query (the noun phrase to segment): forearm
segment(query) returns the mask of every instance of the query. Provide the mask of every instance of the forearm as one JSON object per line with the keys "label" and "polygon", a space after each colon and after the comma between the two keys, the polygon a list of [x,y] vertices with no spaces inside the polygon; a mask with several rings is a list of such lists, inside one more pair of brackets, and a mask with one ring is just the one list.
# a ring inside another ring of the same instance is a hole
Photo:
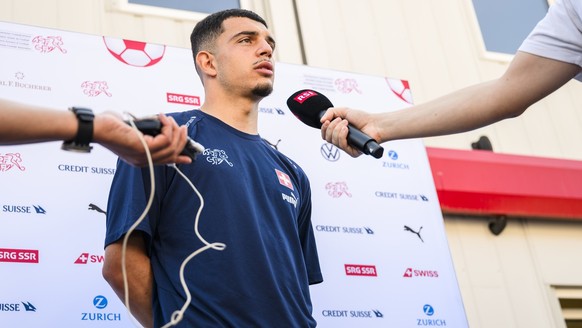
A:
{"label": "forearm", "polygon": [[527,108],[528,104],[519,104],[508,99],[501,93],[496,92],[499,86],[497,81],[491,81],[463,89],[448,95],[420,105],[394,112],[378,114],[377,120],[382,142],[391,140],[413,138],[418,138],[451,134],[469,131],[478,128],[482,127],[507,118],[518,116]]}
{"label": "forearm", "polygon": [[[145,327],[153,327],[152,304],[152,296],[151,292],[152,288],[152,281],[151,277],[142,277],[129,273],[128,274],[129,300],[129,308],[132,315],[137,319],[139,323]],[[121,301],[125,304],[125,293],[123,283],[117,284],[110,284],[110,285]]]}
{"label": "forearm", "polygon": [[[65,141],[74,139],[77,133],[78,127],[78,120],[73,112],[66,110],[58,110],[36,106],[0,99],[0,143],[5,145],[52,141]],[[118,129],[120,119],[105,115],[95,115],[94,122],[93,138],[94,142],[100,143],[120,134],[116,129]]]}
{"label": "forearm", "polygon": [[531,105],[555,91],[575,76],[581,71],[580,66],[537,56],[528,53],[518,52],[506,72],[499,79],[475,85],[458,91],[421,105],[397,112],[384,114],[379,117],[379,132],[383,141],[406,138],[412,138],[434,136],[463,132],[485,126],[504,119],[518,116],[522,113]]}
{"label": "forearm", "polygon": [[[132,314],[144,327],[153,327],[152,300],[153,274],[150,263],[150,258],[146,255],[143,237],[140,232],[135,232],[130,238],[128,242],[125,256],[126,260],[126,265],[128,289],[129,307]],[[107,246],[105,252],[105,260],[103,268],[103,276],[120,299],[125,305],[125,285],[122,273],[122,240]]]}
{"label": "forearm", "polygon": [[76,134],[78,124],[75,115],[71,112],[64,110],[53,110],[36,106],[32,106],[6,100],[0,99],[0,143],[5,145],[37,142],[44,141],[67,140],[73,139]]}

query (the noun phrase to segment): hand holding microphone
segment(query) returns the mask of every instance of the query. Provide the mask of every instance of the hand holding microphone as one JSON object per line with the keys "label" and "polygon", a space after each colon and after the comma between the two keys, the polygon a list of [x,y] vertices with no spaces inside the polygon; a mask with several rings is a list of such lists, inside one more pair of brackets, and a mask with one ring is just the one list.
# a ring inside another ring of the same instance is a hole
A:
{"label": "hand holding microphone", "polygon": [[[145,118],[141,119],[135,120],[133,122],[138,130],[146,135],[154,136],[154,137],[161,133],[162,124],[158,118]],[[189,157],[193,160],[195,160],[197,155],[204,152],[204,146],[187,137],[186,143],[181,153],[181,154]],[[130,125],[131,125],[129,121],[125,122]]]}
{"label": "hand holding microphone", "polygon": [[[323,95],[315,91],[306,89],[295,92],[292,96],[287,99],[287,104],[293,114],[304,123],[310,126],[318,129],[322,127],[321,120],[327,109],[334,106],[329,99]],[[358,129],[348,124],[347,144],[360,152],[377,158],[381,158],[384,150],[375,140]],[[341,142],[340,147],[356,158],[360,153],[349,152],[347,147],[341,147]]]}

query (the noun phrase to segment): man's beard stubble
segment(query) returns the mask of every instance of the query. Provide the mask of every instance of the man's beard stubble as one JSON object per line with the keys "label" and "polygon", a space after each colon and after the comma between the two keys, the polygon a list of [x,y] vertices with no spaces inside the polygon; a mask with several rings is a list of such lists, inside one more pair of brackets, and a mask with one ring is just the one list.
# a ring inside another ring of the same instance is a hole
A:
{"label": "man's beard stubble", "polygon": [[262,84],[257,84],[251,91],[252,95],[264,98],[268,96],[272,93],[273,89],[273,85],[269,83],[266,83]]}

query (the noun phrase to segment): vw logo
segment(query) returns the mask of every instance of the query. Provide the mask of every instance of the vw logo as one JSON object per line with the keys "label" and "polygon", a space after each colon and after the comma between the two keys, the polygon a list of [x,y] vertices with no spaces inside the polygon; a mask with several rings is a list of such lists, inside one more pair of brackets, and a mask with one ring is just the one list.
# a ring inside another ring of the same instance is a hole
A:
{"label": "vw logo", "polygon": [[326,143],[321,146],[320,150],[323,157],[327,160],[333,162],[338,161],[340,157],[340,150],[332,144]]}

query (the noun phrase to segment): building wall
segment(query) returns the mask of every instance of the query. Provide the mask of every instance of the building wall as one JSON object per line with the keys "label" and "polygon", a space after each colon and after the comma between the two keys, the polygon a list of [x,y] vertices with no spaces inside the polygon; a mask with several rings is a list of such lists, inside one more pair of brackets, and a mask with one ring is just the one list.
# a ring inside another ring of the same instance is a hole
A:
{"label": "building wall", "polygon": [[445,220],[445,226],[455,268],[470,327],[475,328],[504,327],[565,327],[554,288],[582,286],[582,267],[579,260],[582,249],[582,226],[577,222],[553,221],[518,219],[510,219],[506,228],[500,235],[496,236],[489,231],[487,221],[482,218],[460,217],[447,216]]}
{"label": "building wall", "polygon": [[115,5],[117,1],[107,0],[0,0],[0,20],[18,23],[61,29],[91,34],[120,37],[124,38],[184,47],[189,45],[189,34],[195,22],[182,19],[174,19],[152,14],[148,15],[126,11]]}
{"label": "building wall", "polygon": [[[471,0],[424,1],[420,0],[276,0],[242,0],[245,8],[254,10],[266,18],[278,42],[276,54],[277,61],[409,80],[415,103],[421,103],[466,86],[498,77],[505,71],[511,57],[489,54],[484,51]],[[578,260],[582,251],[582,224],[571,222],[510,219],[507,229],[499,236],[492,235],[487,228],[487,221],[481,218],[445,217],[445,226],[470,326],[474,328],[484,327],[564,327],[552,286],[582,286],[582,264]],[[189,35],[198,17],[177,13],[124,8],[122,0],[0,0],[0,20],[91,34],[112,36],[189,48]],[[536,105],[522,116],[463,134],[425,139],[426,146],[466,149],[483,134],[491,139],[495,152],[582,160],[582,84],[571,82]],[[299,37],[294,12],[296,5],[302,38]]]}
{"label": "building wall", "polygon": [[[186,48],[190,48],[189,36],[196,22],[205,16],[200,14],[187,13],[165,9],[152,9],[151,7],[127,4],[127,0],[0,0],[0,20],[9,22],[26,24],[78,32],[89,34],[109,36]],[[295,21],[293,17],[293,8],[291,0],[280,0],[276,2],[276,6],[269,5],[269,1],[257,0],[240,0],[241,4],[246,8],[257,12],[267,20],[278,42],[276,56],[277,61],[302,64],[301,54]]]}

